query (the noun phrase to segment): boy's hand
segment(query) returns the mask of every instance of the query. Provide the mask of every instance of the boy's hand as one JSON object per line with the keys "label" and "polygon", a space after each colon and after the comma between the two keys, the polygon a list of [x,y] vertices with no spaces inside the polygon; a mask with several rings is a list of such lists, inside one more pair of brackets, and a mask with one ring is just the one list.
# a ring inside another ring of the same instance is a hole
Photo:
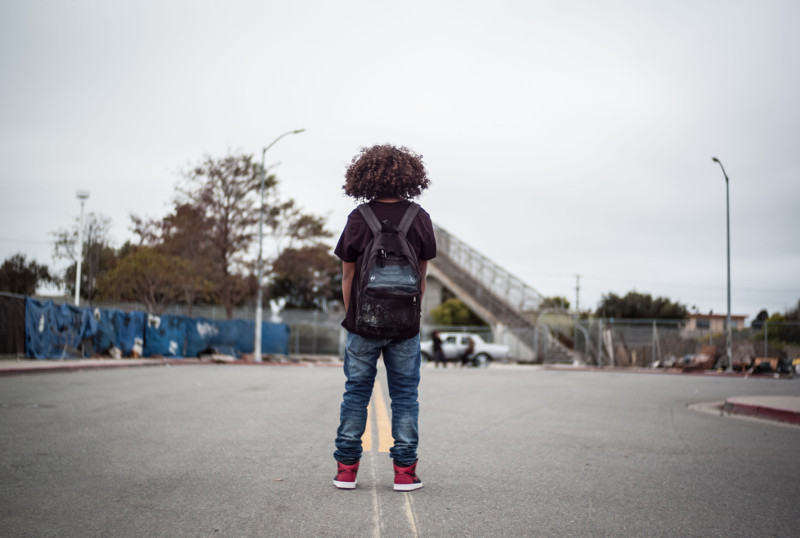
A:
{"label": "boy's hand", "polygon": [[344,307],[346,312],[348,311],[350,299],[352,284],[355,272],[356,262],[344,262],[343,260],[342,265],[343,278],[342,276],[342,290]]}

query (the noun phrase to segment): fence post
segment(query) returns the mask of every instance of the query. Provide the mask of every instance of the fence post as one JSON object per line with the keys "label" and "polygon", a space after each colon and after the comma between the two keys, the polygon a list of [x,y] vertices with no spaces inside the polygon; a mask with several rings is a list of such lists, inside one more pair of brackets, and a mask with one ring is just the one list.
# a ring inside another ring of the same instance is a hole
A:
{"label": "fence post", "polygon": [[577,336],[578,332],[577,325],[578,320],[576,316],[573,319],[573,349],[577,354],[578,352],[578,347]]}
{"label": "fence post", "polygon": [[312,354],[316,355],[317,351],[317,343],[318,321],[318,311],[315,310],[313,313],[314,323],[313,327],[312,348]]}
{"label": "fence post", "polygon": [[602,319],[598,319],[598,349],[597,360],[598,366],[602,366],[602,348],[603,344],[602,339]]}
{"label": "fence post", "polygon": [[657,320],[653,319],[652,328],[651,350],[651,354],[650,367],[656,359],[656,321]]}

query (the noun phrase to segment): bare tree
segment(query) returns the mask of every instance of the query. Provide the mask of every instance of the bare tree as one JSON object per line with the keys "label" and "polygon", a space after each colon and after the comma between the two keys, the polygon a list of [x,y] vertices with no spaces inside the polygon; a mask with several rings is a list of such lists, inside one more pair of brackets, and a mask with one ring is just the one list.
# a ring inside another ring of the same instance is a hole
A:
{"label": "bare tree", "polygon": [[[161,226],[161,241],[168,251],[184,258],[194,259],[193,270],[202,272],[213,286],[228,318],[232,317],[233,307],[252,296],[255,284],[253,260],[247,254],[256,237],[261,205],[258,198],[261,182],[261,167],[251,155],[229,155],[220,159],[207,156],[199,165],[184,173],[184,182],[178,189],[175,212],[164,219]],[[274,175],[264,173],[264,224],[269,235],[277,247],[276,257],[285,247],[297,244],[305,244],[330,235],[324,228],[324,218],[304,213],[292,200],[282,200],[277,189],[278,182]],[[149,233],[153,228],[139,222],[143,234]]]}
{"label": "bare tree", "polygon": [[[95,299],[97,292],[97,280],[99,275],[113,267],[116,260],[116,254],[111,245],[110,233],[111,223],[111,218],[91,212],[86,215],[83,232],[83,244],[80,253],[82,257],[81,286],[81,297],[91,301]],[[63,282],[68,293],[74,293],[75,276],[77,269],[77,261],[79,253],[78,238],[78,229],[80,225],[80,219],[76,217],[74,226],[69,229],[62,229],[52,233],[55,238],[54,249],[54,257],[69,260],[73,262],[64,272]]]}
{"label": "bare tree", "polygon": [[131,214],[132,229],[140,238],[139,244],[150,247],[164,255],[179,258],[188,264],[185,278],[178,283],[182,293],[180,298],[188,305],[188,315],[192,315],[193,306],[199,299],[212,300],[216,291],[212,283],[218,280],[211,259],[210,225],[200,207],[185,203],[176,205],[174,212],[161,219],[148,219]]}
{"label": "bare tree", "polygon": [[[131,214],[132,230],[139,236],[139,244],[152,247],[165,256],[176,257],[187,262],[188,276],[178,285],[183,291],[182,299],[190,306],[200,297],[220,301],[229,320],[233,314],[233,308],[253,298],[257,289],[252,247],[256,237],[261,205],[258,196],[261,184],[261,167],[251,155],[229,155],[218,159],[206,156],[201,163],[182,173],[183,181],[176,190],[174,211],[162,219],[147,219]],[[265,234],[274,247],[275,254],[265,261],[267,268],[284,249],[298,245],[310,245],[331,234],[325,230],[324,218],[302,212],[293,199],[283,200],[277,190],[278,181],[273,174],[264,174],[264,218]]]}
{"label": "bare tree", "polygon": [[259,167],[250,155],[229,155],[218,160],[207,156],[203,162],[184,174],[185,184],[180,187],[176,200],[176,213],[164,220],[178,220],[180,208],[189,208],[203,224],[202,232],[208,248],[205,255],[209,264],[209,271],[228,319],[232,318],[233,307],[236,300],[236,275],[245,268],[244,256],[254,236],[253,226],[259,221],[256,209],[257,196],[254,194],[259,184]]}

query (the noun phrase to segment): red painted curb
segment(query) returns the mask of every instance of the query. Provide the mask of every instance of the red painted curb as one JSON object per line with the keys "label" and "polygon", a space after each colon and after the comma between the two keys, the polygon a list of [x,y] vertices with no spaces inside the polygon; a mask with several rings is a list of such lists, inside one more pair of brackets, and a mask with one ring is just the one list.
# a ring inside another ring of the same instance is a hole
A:
{"label": "red painted curb", "polygon": [[123,368],[127,368],[147,366],[163,366],[168,363],[165,361],[156,361],[144,363],[138,362],[129,363],[125,361],[121,361],[118,363],[110,363],[92,364],[88,363],[72,364],[56,364],[44,366],[30,367],[0,368],[0,377],[7,376],[30,374],[35,374],[82,371],[100,369]]}
{"label": "red painted curb", "polygon": [[203,359],[189,358],[178,359],[174,358],[165,358],[160,360],[134,361],[122,360],[111,362],[100,362],[96,363],[88,362],[71,363],[67,361],[61,361],[53,360],[49,363],[37,361],[32,362],[30,366],[17,366],[4,368],[0,363],[0,377],[19,375],[50,373],[61,373],[114,368],[130,368],[144,366],[162,366],[208,364],[220,364],[243,365],[279,367],[342,367],[342,362],[318,362],[304,361],[290,362],[267,361],[259,363],[244,361],[233,361],[229,363],[212,361]]}
{"label": "red painted curb", "polygon": [[790,423],[800,425],[800,411],[779,408],[766,405],[754,404],[741,402],[736,398],[729,398],[723,406],[723,410],[732,413]]}
{"label": "red painted curb", "polygon": [[648,374],[717,377],[759,378],[768,379],[792,379],[795,377],[790,374],[782,374],[778,377],[774,374],[754,374],[743,372],[732,372],[711,370],[669,368],[623,367],[605,366],[578,366],[554,364],[545,364],[540,365],[544,370],[557,371],[592,372],[613,373]]}

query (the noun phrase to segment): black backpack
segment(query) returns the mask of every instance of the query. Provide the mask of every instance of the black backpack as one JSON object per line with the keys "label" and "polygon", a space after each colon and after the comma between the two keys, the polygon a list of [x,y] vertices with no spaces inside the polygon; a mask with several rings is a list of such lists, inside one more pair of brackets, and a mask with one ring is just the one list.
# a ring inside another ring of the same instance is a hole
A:
{"label": "black backpack", "polygon": [[379,222],[371,208],[366,204],[361,204],[358,208],[373,234],[373,239],[362,255],[355,296],[355,314],[356,332],[364,337],[380,339],[409,338],[418,333],[421,313],[421,277],[417,257],[407,238],[407,234],[420,208],[418,204],[412,202],[406,210],[399,225],[395,226],[388,221]]}

